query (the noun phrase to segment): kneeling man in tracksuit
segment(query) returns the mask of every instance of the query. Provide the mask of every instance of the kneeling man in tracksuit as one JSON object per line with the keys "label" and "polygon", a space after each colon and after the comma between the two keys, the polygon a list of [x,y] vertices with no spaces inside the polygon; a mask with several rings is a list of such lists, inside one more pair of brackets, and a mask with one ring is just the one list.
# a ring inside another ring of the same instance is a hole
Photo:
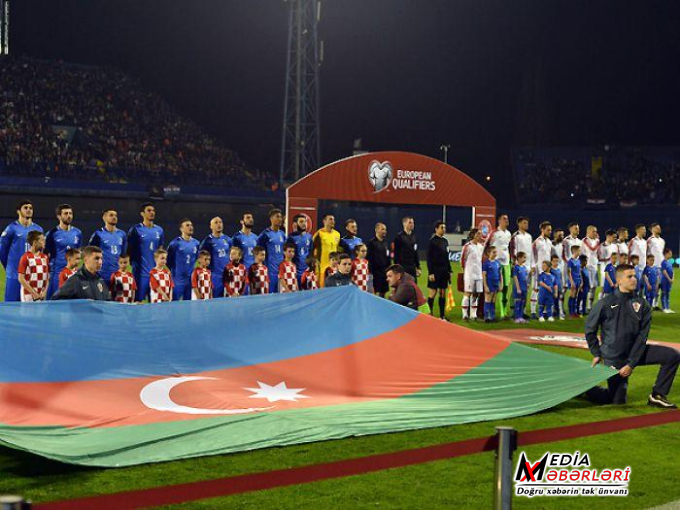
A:
{"label": "kneeling man in tracksuit", "polygon": [[[651,326],[652,308],[644,299],[635,295],[638,285],[634,266],[622,264],[617,267],[616,276],[617,290],[598,301],[588,315],[585,328],[586,339],[590,350],[594,357],[593,366],[601,362],[605,365],[615,369],[619,372],[608,380],[608,388],[594,387],[586,393],[589,399],[598,404],[625,404],[629,376],[637,366],[648,365],[661,365],[652,393],[648,396],[648,404],[655,407],[670,409],[678,407],[667,400],[680,360],[680,351],[670,347],[657,345],[647,345],[647,339]],[[601,343],[597,337],[600,329]]]}

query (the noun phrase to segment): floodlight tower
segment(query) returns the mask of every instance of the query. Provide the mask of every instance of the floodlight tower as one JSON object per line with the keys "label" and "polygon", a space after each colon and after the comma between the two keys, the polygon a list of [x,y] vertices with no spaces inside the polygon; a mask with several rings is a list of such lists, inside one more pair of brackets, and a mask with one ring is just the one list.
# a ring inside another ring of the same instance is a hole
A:
{"label": "floodlight tower", "polygon": [[319,71],[323,58],[323,41],[319,42],[317,29],[320,18],[321,0],[284,0],[290,4],[289,32],[288,42],[280,171],[280,184],[282,188],[286,182],[295,181],[319,167],[321,159],[319,104],[320,85],[319,80]]}
{"label": "floodlight tower", "polygon": [[9,55],[9,12],[10,4],[9,0],[0,0],[0,55]]}

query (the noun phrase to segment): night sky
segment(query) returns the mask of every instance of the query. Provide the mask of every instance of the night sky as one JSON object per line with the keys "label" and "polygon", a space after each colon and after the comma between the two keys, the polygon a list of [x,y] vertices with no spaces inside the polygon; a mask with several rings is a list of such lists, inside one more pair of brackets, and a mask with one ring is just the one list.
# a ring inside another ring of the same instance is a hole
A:
{"label": "night sky", "polygon": [[[451,143],[450,163],[478,179],[491,174],[490,190],[503,202],[510,201],[509,148],[522,145],[677,144],[680,113],[680,3],[672,1],[440,0],[325,0],[319,34],[325,42],[325,60],[321,73],[322,160],[326,163],[350,154],[354,138],[363,138],[367,150],[407,150],[440,157],[439,144]],[[88,0],[72,1],[16,0],[12,2],[11,49],[13,54],[117,67],[142,80],[147,87],[161,94],[182,113],[200,124],[253,165],[278,174],[280,151],[288,14],[289,5],[279,0]]]}

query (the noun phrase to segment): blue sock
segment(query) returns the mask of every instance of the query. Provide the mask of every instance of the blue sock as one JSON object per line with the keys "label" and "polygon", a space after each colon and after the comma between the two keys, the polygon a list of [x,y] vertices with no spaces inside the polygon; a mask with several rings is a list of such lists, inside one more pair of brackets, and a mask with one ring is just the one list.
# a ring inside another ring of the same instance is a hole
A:
{"label": "blue sock", "polygon": [[490,315],[492,320],[495,320],[496,318],[496,307],[494,302],[490,303]]}

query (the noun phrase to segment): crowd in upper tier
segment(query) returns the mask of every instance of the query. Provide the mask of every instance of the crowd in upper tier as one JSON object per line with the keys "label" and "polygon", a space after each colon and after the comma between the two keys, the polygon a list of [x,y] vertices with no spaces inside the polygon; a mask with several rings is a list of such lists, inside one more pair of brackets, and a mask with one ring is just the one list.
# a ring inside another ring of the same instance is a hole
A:
{"label": "crowd in upper tier", "polygon": [[110,182],[132,182],[162,185],[178,185],[271,188],[272,178],[263,172],[248,166],[232,151],[224,147],[193,122],[179,115],[158,95],[144,89],[138,81],[115,69],[92,67],[23,58],[1,57],[0,66],[0,174],[39,177],[60,177],[83,180],[102,180]]}

